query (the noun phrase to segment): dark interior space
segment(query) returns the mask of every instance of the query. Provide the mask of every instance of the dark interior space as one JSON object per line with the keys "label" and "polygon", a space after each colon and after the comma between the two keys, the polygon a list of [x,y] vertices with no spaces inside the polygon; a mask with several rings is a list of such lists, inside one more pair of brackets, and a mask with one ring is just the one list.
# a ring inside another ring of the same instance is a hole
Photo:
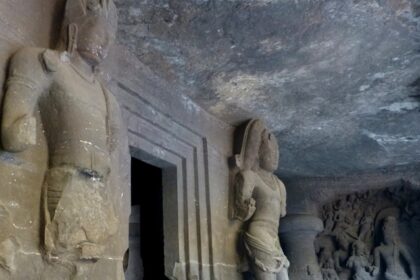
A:
{"label": "dark interior space", "polygon": [[140,233],[141,255],[143,263],[144,273],[144,280],[164,280],[168,279],[164,274],[164,267],[163,212],[162,179],[162,170],[139,160],[132,158],[132,206],[139,205],[140,209]]}

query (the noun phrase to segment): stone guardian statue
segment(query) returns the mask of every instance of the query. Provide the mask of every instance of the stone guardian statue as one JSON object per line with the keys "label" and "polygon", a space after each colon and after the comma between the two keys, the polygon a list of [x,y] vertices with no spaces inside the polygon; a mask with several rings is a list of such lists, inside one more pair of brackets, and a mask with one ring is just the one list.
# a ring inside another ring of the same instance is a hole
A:
{"label": "stone guardian statue", "polygon": [[[89,265],[106,258],[110,259],[105,252],[114,244],[108,240],[118,231],[118,220],[115,207],[110,197],[113,190],[121,186],[110,185],[110,174],[115,163],[112,163],[114,152],[120,147],[119,136],[122,132],[120,112],[116,100],[104,87],[97,77],[97,67],[106,58],[109,46],[115,37],[117,22],[117,12],[112,0],[67,0],[60,43],[57,50],[34,48],[25,48],[19,51],[12,57],[5,96],[1,128],[1,138],[3,147],[6,151],[17,153],[37,144],[37,125],[41,125],[48,148],[48,165],[44,180],[43,195],[43,225],[41,232],[42,253],[47,262],[59,264],[69,273],[69,279],[92,279],[98,276],[89,276]],[[56,275],[54,279],[68,279],[62,275]],[[39,109],[40,120],[34,116]],[[41,279],[50,279],[48,275],[44,275]]]}
{"label": "stone guardian statue", "polygon": [[278,235],[279,224],[280,218],[286,216],[286,192],[284,184],[272,173],[278,168],[279,152],[275,136],[267,128],[261,120],[254,119],[248,122],[244,130],[239,128],[241,135],[237,138],[240,149],[235,157],[235,162],[237,169],[234,186],[234,217],[245,222],[245,230],[242,239],[249,265],[257,280],[288,280],[288,272],[289,262],[281,248]]}

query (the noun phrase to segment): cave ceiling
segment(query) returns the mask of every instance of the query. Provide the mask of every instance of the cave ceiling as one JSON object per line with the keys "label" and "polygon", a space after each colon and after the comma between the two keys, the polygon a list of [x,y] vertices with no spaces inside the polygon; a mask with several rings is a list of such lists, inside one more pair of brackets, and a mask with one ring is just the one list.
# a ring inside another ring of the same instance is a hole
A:
{"label": "cave ceiling", "polygon": [[279,174],[286,176],[339,176],[372,170],[417,164],[420,160],[420,17],[420,0],[116,0],[120,15],[118,42],[130,50],[157,75],[179,88],[207,111],[225,122],[235,125],[251,117],[263,118],[278,138],[281,151]]}

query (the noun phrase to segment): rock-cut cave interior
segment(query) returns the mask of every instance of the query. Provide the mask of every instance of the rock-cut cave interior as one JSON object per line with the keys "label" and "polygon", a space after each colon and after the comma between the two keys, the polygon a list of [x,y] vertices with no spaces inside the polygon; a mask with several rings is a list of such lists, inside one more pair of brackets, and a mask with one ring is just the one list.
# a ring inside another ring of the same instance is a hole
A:
{"label": "rock-cut cave interior", "polygon": [[397,280],[420,280],[420,0],[0,0],[0,280]]}

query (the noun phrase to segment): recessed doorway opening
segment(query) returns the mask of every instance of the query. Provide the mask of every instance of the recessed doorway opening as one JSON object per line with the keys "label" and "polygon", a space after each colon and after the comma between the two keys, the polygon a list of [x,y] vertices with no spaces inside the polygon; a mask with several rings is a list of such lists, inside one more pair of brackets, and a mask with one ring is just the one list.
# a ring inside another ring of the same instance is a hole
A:
{"label": "recessed doorway opening", "polygon": [[146,163],[135,158],[132,158],[131,169],[131,179],[132,213],[130,219],[130,235],[129,258],[126,274],[126,280],[169,280],[165,275],[164,242],[163,198],[163,190],[162,169]]}

